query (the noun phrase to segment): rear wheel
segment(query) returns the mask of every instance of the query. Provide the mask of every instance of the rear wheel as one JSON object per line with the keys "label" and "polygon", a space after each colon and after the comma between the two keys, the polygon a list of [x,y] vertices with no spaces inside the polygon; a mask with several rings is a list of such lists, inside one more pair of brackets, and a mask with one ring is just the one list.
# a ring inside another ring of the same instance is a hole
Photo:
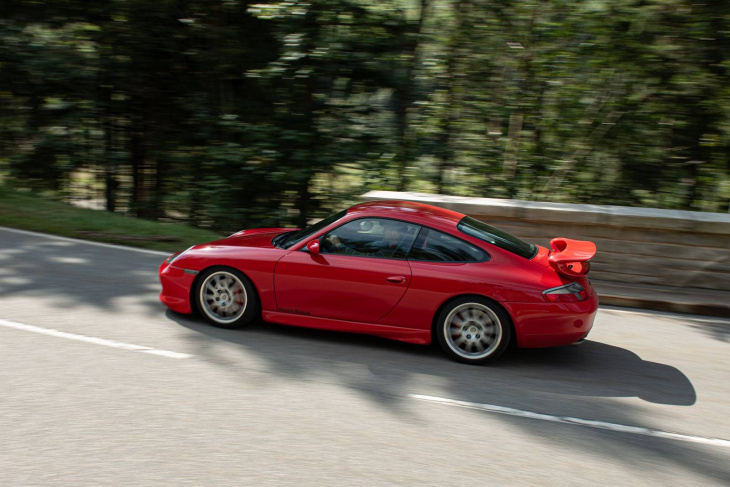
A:
{"label": "rear wheel", "polygon": [[503,353],[511,340],[511,329],[509,317],[504,310],[489,300],[477,296],[460,298],[452,302],[440,312],[436,322],[436,333],[439,344],[443,350],[450,358],[463,363],[478,365],[494,359]]}
{"label": "rear wheel", "polygon": [[197,282],[195,293],[197,307],[204,319],[217,326],[225,328],[235,328],[245,325],[254,319],[258,313],[258,300],[256,292],[250,281],[239,271],[229,268],[213,268],[203,272]]}

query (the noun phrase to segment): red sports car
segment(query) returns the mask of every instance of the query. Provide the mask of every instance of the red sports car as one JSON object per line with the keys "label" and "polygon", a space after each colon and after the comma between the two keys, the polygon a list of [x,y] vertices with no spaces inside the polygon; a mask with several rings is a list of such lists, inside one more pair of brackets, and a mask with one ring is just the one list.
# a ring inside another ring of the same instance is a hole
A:
{"label": "red sports car", "polygon": [[591,330],[599,301],[586,276],[596,249],[594,243],[561,238],[552,239],[549,249],[526,242],[478,220],[450,210],[406,201],[382,201],[358,204],[302,230],[271,228],[240,231],[224,239],[191,247],[168,258],[158,270],[163,289],[159,297],[166,306],[183,314],[197,311],[212,324],[225,328],[242,326],[260,316],[266,321],[289,325],[369,334],[426,345],[435,338],[448,356],[463,363],[479,364],[498,357],[513,339],[518,347],[547,347],[581,342]]}

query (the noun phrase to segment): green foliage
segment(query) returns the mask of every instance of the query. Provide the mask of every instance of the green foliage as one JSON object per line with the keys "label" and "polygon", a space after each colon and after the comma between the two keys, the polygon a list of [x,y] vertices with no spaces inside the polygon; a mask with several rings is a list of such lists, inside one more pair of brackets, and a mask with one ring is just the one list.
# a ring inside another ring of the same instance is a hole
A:
{"label": "green foliage", "polygon": [[301,225],[349,202],[366,189],[405,189],[462,195],[728,211],[730,179],[730,3],[716,0],[700,4],[686,0],[490,2],[471,0],[323,0],[266,2],[187,0],[97,2],[6,0],[0,27],[0,177],[12,185],[69,198],[78,195],[77,174],[92,175],[84,190],[105,201],[108,210],[155,219],[175,219],[227,232],[250,226]]}
{"label": "green foliage", "polygon": [[81,239],[173,252],[183,250],[192,245],[219,239],[221,235],[215,232],[178,223],[165,223],[127,217],[106,212],[76,207],[36,195],[16,191],[0,186],[0,226],[5,226]]}

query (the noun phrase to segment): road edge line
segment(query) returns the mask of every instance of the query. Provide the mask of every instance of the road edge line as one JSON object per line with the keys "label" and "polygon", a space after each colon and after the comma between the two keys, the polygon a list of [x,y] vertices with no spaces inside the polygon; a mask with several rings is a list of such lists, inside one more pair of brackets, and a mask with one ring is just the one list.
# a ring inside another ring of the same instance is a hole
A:
{"label": "road edge line", "polygon": [[172,254],[172,252],[160,251],[135,247],[93,241],[61,236],[40,232],[18,229],[4,226],[0,226],[0,231],[5,231],[33,236],[37,236],[53,240],[69,241],[73,243],[84,244],[121,250],[133,251],[155,255],[164,256],[168,256]]}
{"label": "road edge line", "polygon": [[192,358],[194,356],[189,354],[164,350],[112,340],[66,332],[58,330],[40,327],[12,321],[0,319],[0,326],[51,336],[100,345],[108,347],[162,356],[169,358],[182,359]]}

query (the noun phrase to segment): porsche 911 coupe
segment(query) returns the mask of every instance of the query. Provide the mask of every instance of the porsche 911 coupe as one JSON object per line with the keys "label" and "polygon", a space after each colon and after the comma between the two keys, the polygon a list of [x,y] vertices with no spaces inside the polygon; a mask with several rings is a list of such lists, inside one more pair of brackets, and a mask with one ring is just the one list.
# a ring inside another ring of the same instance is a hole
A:
{"label": "porsche 911 coupe", "polygon": [[557,237],[550,242],[550,249],[526,242],[483,222],[451,210],[407,201],[383,201],[358,204],[304,229],[267,228],[241,231],[221,240],[195,246],[172,255],[158,268],[162,287],[160,300],[177,313],[197,313],[214,325],[227,328],[243,326],[260,316],[265,322],[368,334],[425,345],[435,339],[448,357],[463,363],[480,364],[498,357],[511,343],[524,348],[559,346],[581,342],[591,330],[599,300],[587,277],[596,248],[594,243]]}

